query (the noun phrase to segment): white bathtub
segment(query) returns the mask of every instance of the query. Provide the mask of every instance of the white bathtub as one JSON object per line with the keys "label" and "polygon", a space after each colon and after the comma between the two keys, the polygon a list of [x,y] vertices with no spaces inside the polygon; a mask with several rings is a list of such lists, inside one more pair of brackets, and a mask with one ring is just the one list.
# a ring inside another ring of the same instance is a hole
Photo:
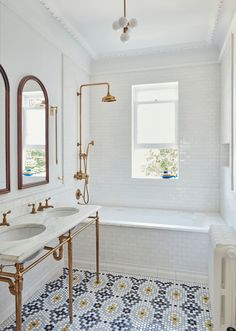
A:
{"label": "white bathtub", "polygon": [[112,225],[145,228],[165,229],[172,230],[190,231],[197,232],[208,232],[209,228],[212,224],[224,224],[224,221],[218,213],[204,213],[196,212],[174,211],[155,209],[127,208],[129,207],[103,207],[99,212],[102,224],[107,225]]}
{"label": "white bathtub", "polygon": [[[223,221],[218,213],[206,213],[164,210],[117,207],[103,207],[99,212],[101,220],[100,232],[101,236],[100,245],[100,258],[101,270],[143,275],[157,276],[162,278],[183,280],[190,281],[200,281],[207,284],[208,275],[209,236],[208,231],[211,224],[221,224]],[[79,237],[78,244],[74,248],[74,253],[78,258],[78,266],[88,270],[93,270],[95,257],[94,254],[94,228],[90,227]]]}

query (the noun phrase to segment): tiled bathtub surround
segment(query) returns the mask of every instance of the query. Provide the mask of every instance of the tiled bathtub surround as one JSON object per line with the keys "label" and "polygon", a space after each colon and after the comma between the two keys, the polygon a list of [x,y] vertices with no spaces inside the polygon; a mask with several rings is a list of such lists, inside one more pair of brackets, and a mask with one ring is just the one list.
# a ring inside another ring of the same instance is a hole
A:
{"label": "tiled bathtub surround", "polygon": [[[168,277],[194,281],[207,280],[208,274],[208,254],[209,250],[208,245],[209,240],[208,235],[208,231],[211,224],[225,224],[218,213],[198,213],[179,211],[171,211],[152,209],[109,207],[103,207],[99,212],[101,221],[100,232],[100,263],[103,271],[117,272],[121,271],[129,273],[140,273],[151,276]],[[74,263],[79,267],[86,269],[92,268],[95,260],[95,251],[94,247],[95,231],[92,227],[83,232],[83,235],[74,242]]]}
{"label": "tiled bathtub surround", "polygon": [[[98,286],[95,281],[95,274],[91,272],[74,270],[73,280],[74,284],[73,288],[74,322],[70,327],[68,320],[68,278],[68,270],[65,269],[63,275],[47,284],[39,291],[23,306],[23,326],[24,330],[36,331],[49,330],[65,331],[69,330],[98,331],[200,331],[211,330],[212,325],[208,290],[205,284],[177,282],[173,280],[167,280],[137,276],[129,276],[118,274],[105,273],[101,274],[101,281]],[[0,326],[2,331],[14,331],[14,316],[12,316]]]}
{"label": "tiled bathtub surround", "polygon": [[[196,232],[183,230],[159,229],[146,227],[111,225],[102,225],[101,219],[100,234],[100,260],[101,270],[111,272],[118,272],[122,271],[128,273],[141,273],[144,275],[164,277],[174,277],[175,279],[197,281],[202,280],[207,281],[208,273],[208,233],[204,232]],[[85,269],[92,269],[95,261],[95,231],[92,227],[83,231],[83,235],[74,242],[73,250],[74,262],[77,267]]]}

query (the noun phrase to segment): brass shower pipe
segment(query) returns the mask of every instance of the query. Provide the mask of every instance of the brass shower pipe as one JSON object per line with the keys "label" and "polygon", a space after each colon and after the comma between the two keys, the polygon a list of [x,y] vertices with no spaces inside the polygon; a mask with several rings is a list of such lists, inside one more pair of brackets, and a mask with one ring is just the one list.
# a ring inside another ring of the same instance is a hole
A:
{"label": "brass shower pipe", "polygon": [[80,120],[79,127],[80,131],[79,138],[79,142],[77,143],[77,147],[79,147],[79,170],[74,176],[75,179],[80,180],[84,180],[84,189],[82,194],[80,190],[77,190],[76,195],[76,196],[78,200],[82,197],[83,199],[83,203],[88,205],[89,201],[89,195],[88,184],[89,176],[87,172],[87,165],[89,149],[90,145],[94,147],[94,141],[92,141],[88,144],[85,152],[83,152],[83,123],[82,100],[82,91],[84,87],[100,86],[104,85],[107,86],[107,95],[102,98],[102,102],[115,102],[116,98],[110,94],[110,84],[107,82],[102,82],[100,83],[94,83],[84,84],[80,86],[79,92],[77,92],[77,96],[80,97],[79,106],[79,122]]}

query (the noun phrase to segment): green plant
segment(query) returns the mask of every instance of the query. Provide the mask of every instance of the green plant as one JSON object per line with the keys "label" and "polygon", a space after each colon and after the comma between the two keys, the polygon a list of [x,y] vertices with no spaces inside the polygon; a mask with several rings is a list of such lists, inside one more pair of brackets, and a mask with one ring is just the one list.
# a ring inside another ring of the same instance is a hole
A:
{"label": "green plant", "polygon": [[158,149],[153,150],[151,149],[149,150],[148,150],[145,156],[146,160],[146,164],[142,166],[142,172],[144,172],[146,177],[158,177],[165,171],[167,171],[173,174],[177,174],[178,172],[178,150],[176,149],[164,149],[156,150]]}
{"label": "green plant", "polygon": [[[46,158],[45,153],[45,149],[27,149],[26,152],[27,157],[26,160],[26,164],[27,162],[27,161],[32,162],[32,165],[30,167],[32,170],[34,174],[38,174],[43,173],[46,171],[46,161],[45,163]],[[34,162],[31,161],[33,160]]]}

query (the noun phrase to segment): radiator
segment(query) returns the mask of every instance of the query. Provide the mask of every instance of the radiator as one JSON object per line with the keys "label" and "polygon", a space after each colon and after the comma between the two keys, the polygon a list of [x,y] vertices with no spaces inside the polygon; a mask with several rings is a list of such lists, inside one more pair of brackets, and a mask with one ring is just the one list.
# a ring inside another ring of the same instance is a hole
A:
{"label": "radiator", "polygon": [[209,232],[210,239],[209,256],[209,286],[213,321],[214,325],[214,331],[225,331],[229,328],[236,328],[236,231],[232,228],[225,225],[225,226],[212,225]]}

